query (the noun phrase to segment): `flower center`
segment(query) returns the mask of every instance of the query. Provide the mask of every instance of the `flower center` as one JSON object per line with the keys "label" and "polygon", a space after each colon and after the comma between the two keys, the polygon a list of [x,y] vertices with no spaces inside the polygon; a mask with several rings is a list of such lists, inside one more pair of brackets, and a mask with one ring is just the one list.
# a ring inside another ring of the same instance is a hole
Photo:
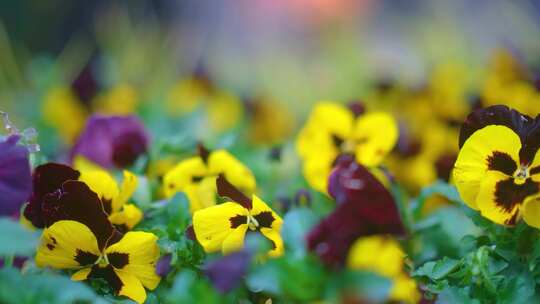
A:
{"label": "flower center", "polygon": [[519,185],[524,184],[529,177],[530,176],[529,172],[529,168],[526,166],[521,165],[516,171],[513,176],[514,178],[514,182]]}
{"label": "flower center", "polygon": [[101,254],[98,259],[95,261],[94,265],[99,265],[100,267],[104,267],[110,264],[110,263],[106,254]]}
{"label": "flower center", "polygon": [[355,141],[353,140],[345,140],[340,146],[340,150],[344,153],[354,153],[356,145]]}
{"label": "flower center", "polygon": [[259,226],[259,224],[257,220],[252,215],[248,215],[247,218],[247,224],[250,230],[255,231]]}

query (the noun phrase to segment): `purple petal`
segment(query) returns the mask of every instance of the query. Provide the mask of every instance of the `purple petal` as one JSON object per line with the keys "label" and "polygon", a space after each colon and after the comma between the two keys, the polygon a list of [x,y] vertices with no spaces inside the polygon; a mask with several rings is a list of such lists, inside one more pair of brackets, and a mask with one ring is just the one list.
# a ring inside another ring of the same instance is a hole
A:
{"label": "purple petal", "polygon": [[6,216],[10,216],[18,212],[23,204],[27,201],[32,190],[31,173],[28,150],[24,147],[16,144],[18,140],[18,136],[10,136],[4,141],[0,142],[0,215]]}
{"label": "purple petal", "polygon": [[111,116],[93,115],[87,122],[85,129],[74,146],[71,153],[72,158],[77,155],[81,155],[105,168],[124,168],[133,164],[139,155],[146,153],[149,142],[149,137],[143,125],[136,116]]}
{"label": "purple petal", "polygon": [[220,258],[207,264],[205,268],[204,272],[216,289],[223,293],[226,293],[239,285],[248,268],[250,262],[251,254],[246,251],[240,251]]}

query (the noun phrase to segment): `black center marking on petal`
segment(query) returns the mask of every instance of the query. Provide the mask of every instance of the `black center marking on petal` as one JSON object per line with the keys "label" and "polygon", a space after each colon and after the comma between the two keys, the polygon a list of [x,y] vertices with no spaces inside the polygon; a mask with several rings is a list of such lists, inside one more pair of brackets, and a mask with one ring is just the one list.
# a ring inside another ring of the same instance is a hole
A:
{"label": "black center marking on petal", "polygon": [[114,268],[110,264],[104,267],[100,267],[98,264],[93,266],[89,275],[90,278],[99,278],[104,279],[117,295],[124,285],[123,283],[114,270]]}
{"label": "black center marking on petal", "polygon": [[202,176],[192,176],[191,181],[192,179],[192,183],[198,183],[202,181],[204,177]]}
{"label": "black center marking on petal", "polygon": [[120,253],[114,252],[107,254],[107,256],[108,260],[111,265],[117,269],[121,269],[126,266],[129,262],[129,254],[125,253]]}
{"label": "black center marking on petal", "polygon": [[508,213],[512,212],[512,211],[517,204],[521,204],[525,199],[527,197],[538,192],[539,191],[538,184],[533,181],[529,178],[522,184],[516,184],[512,178],[506,180],[500,181],[496,184],[495,195],[495,201],[498,206],[504,210],[504,212]]}
{"label": "black center marking on petal", "polygon": [[237,215],[229,219],[231,224],[231,228],[236,228],[241,225],[247,223],[247,217],[243,215]]}
{"label": "black center marking on petal", "polygon": [[335,147],[339,149],[343,143],[344,141],[345,140],[340,137],[334,134],[332,136],[332,140]]}
{"label": "black center marking on petal", "polygon": [[82,266],[91,265],[95,263],[98,258],[98,256],[92,253],[78,249],[76,251],[76,256],[73,258]]}
{"label": "black center marking on petal", "polygon": [[46,247],[51,251],[55,249],[55,246],[53,244],[47,243]]}
{"label": "black center marking on petal", "polygon": [[259,228],[271,228],[271,226],[273,222],[275,219],[271,212],[269,211],[264,211],[254,216],[254,217],[257,221],[259,224]]}
{"label": "black center marking on petal", "polygon": [[504,152],[494,151],[491,156],[488,157],[487,160],[489,170],[499,171],[507,175],[512,176],[517,169],[517,165],[515,161],[511,157],[510,155]]}
{"label": "black center marking on petal", "polygon": [[540,166],[536,166],[536,167],[531,168],[529,172],[530,175],[534,175],[540,173]]}

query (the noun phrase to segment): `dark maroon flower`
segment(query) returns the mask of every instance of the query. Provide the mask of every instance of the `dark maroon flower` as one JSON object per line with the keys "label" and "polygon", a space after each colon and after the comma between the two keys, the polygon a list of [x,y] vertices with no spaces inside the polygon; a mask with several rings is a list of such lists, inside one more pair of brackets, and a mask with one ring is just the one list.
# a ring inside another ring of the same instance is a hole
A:
{"label": "dark maroon flower", "polygon": [[396,203],[390,193],[379,180],[364,167],[356,163],[353,157],[348,158],[340,158],[329,179],[329,193],[337,202],[336,209],[311,230],[307,237],[309,249],[315,252],[327,264],[337,266],[343,265],[349,248],[358,237],[376,234],[386,234],[403,235],[405,232]]}
{"label": "dark maroon flower", "polygon": [[82,134],[73,148],[71,154],[72,160],[76,155],[81,155],[93,162],[105,168],[124,168],[132,165],[139,156],[147,152],[149,141],[149,137],[141,121],[136,116],[111,116],[93,115],[88,121]]}
{"label": "dark maroon flower", "polygon": [[0,139],[0,216],[10,216],[18,214],[21,207],[29,197],[32,190],[31,173],[28,150],[24,147],[17,144],[19,136],[11,136],[2,141]]}
{"label": "dark maroon flower", "polygon": [[82,71],[78,74],[71,84],[72,89],[79,98],[84,105],[89,106],[91,101],[97,93],[98,89],[98,84],[92,68],[92,63],[95,61],[91,60],[84,66]]}
{"label": "dark maroon flower", "polygon": [[453,169],[455,161],[456,161],[457,157],[456,153],[452,152],[442,154],[435,163],[435,166],[437,173],[438,178],[448,182],[450,178],[450,175]]}
{"label": "dark maroon flower", "polygon": [[30,197],[29,202],[25,208],[24,213],[25,218],[29,220],[35,227],[40,228],[46,227],[43,217],[43,212],[42,208],[44,197],[48,194],[53,193],[61,189],[63,183],[69,180],[77,180],[81,176],[79,172],[66,165],[55,163],[48,163],[37,167],[36,167],[32,175],[33,191]]}
{"label": "dark maroon flower", "polygon": [[250,263],[251,255],[246,249],[220,258],[209,263],[205,267],[204,272],[216,289],[223,293],[226,293],[238,286],[246,272]]}
{"label": "dark maroon flower", "polygon": [[353,113],[355,117],[358,117],[365,113],[366,109],[365,105],[360,101],[353,101],[348,104],[348,106],[349,110]]}

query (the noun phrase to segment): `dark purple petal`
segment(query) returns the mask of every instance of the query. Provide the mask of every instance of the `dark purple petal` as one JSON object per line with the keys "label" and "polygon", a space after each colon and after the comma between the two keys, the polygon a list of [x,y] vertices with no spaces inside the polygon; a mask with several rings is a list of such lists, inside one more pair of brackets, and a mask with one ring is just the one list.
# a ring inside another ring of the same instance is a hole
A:
{"label": "dark purple petal", "polygon": [[43,228],[45,224],[44,225],[42,210],[42,203],[43,199],[47,194],[52,193],[58,190],[62,187],[63,183],[69,180],[77,180],[81,176],[79,172],[66,165],[55,163],[48,163],[37,167],[36,167],[32,176],[33,190],[29,200],[29,204],[25,207],[24,216],[36,227]]}
{"label": "dark purple petal", "polygon": [[143,125],[136,116],[111,116],[93,115],[88,121],[82,134],[73,148],[71,154],[72,159],[77,155],[81,155],[105,168],[124,168],[133,164],[140,155],[146,153],[149,142],[149,137]]}
{"label": "dark purple petal", "polygon": [[356,117],[358,117],[365,113],[366,109],[365,104],[360,101],[356,100],[358,101],[353,101],[351,102],[347,105],[349,109],[353,114]]}
{"label": "dark purple petal", "polygon": [[308,247],[318,255],[328,264],[338,266],[343,264],[350,246],[358,237],[375,234],[385,234],[404,235],[405,231],[397,206],[390,192],[364,167],[356,163],[353,158],[341,158],[329,179],[329,194],[336,199],[337,205],[336,209],[311,230],[307,237]]}
{"label": "dark purple petal", "polygon": [[205,265],[204,272],[216,289],[223,293],[226,293],[238,286],[246,272],[250,262],[251,254],[244,250],[220,258]]}
{"label": "dark purple petal", "polygon": [[235,202],[241,205],[245,208],[250,209],[252,208],[252,201],[244,194],[237,188],[228,181],[223,174],[220,174],[216,180],[217,192],[219,196],[230,199]]}
{"label": "dark purple petal", "polygon": [[32,184],[28,150],[25,147],[17,145],[19,137],[15,136],[11,136],[0,142],[0,215],[5,216],[10,216],[18,213],[23,203],[27,201],[32,190]]}
{"label": "dark purple petal", "polygon": [[100,249],[105,248],[115,231],[106,214],[99,198],[85,183],[78,181],[66,181],[60,189],[52,193],[45,195],[42,205],[42,215],[45,226],[48,227],[60,220],[72,220],[77,221],[87,226],[95,235]]}
{"label": "dark purple petal", "polygon": [[436,169],[438,178],[439,178],[447,182],[449,181],[452,170],[454,166],[454,164],[457,158],[456,154],[452,152],[450,152],[442,155],[438,158],[435,164]]}
{"label": "dark purple petal", "polygon": [[82,103],[89,106],[92,99],[97,93],[98,88],[98,84],[93,72],[92,67],[92,60],[90,60],[84,67],[83,69],[71,84],[71,88],[79,98]]}
{"label": "dark purple petal", "polygon": [[156,274],[160,276],[160,277],[164,277],[168,275],[168,274],[171,270],[171,265],[172,255],[170,254],[166,254],[159,259],[156,265]]}

